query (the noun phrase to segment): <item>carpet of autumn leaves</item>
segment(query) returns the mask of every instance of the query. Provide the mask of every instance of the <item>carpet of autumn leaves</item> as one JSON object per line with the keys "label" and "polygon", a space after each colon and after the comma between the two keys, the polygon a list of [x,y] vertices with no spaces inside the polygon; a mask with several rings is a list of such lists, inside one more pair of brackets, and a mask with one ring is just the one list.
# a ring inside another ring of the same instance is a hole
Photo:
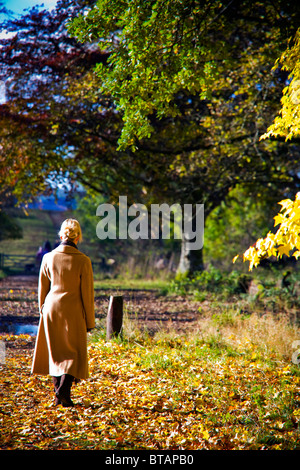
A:
{"label": "carpet of autumn leaves", "polygon": [[90,336],[89,349],[90,378],[74,386],[72,390],[72,397],[77,406],[73,408],[54,407],[51,377],[31,376],[30,371],[34,338],[26,335],[17,336],[5,334],[0,337],[6,346],[6,360],[0,367],[0,449],[16,449],[90,449],[107,450],[124,449],[191,450],[206,449],[221,450],[300,449],[300,379],[299,366],[270,357],[266,359],[248,341],[235,349],[218,347],[211,342],[202,340],[195,335],[166,335],[160,339],[141,337],[129,340],[115,340],[108,342],[99,335]]}

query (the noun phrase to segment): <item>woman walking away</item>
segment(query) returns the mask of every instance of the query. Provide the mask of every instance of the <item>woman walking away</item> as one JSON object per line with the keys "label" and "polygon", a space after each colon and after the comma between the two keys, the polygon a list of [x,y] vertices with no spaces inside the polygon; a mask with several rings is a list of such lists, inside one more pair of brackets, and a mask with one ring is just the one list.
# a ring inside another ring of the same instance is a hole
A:
{"label": "woman walking away", "polygon": [[63,222],[59,234],[62,243],[51,252],[44,255],[40,269],[38,294],[40,315],[39,327],[35,347],[31,373],[46,375],[50,374],[53,378],[56,405],[74,406],[70,396],[72,383],[76,379],[85,379],[89,376],[88,369],[87,342],[87,331],[95,327],[93,273],[90,259],[78,250],[77,245],[82,239],[81,229],[77,219],[68,219]]}

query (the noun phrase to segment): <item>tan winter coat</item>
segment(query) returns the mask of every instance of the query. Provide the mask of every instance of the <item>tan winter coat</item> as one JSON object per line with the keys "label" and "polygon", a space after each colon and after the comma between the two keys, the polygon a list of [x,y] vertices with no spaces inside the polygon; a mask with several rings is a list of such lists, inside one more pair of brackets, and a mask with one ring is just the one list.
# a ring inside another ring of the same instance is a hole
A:
{"label": "tan winter coat", "polygon": [[84,379],[88,377],[87,336],[87,329],[95,327],[93,273],[90,259],[75,247],[66,245],[60,245],[51,252],[44,255],[40,269],[39,284],[39,298],[40,320],[32,366],[32,373],[45,375],[60,376],[67,373],[79,379]]}

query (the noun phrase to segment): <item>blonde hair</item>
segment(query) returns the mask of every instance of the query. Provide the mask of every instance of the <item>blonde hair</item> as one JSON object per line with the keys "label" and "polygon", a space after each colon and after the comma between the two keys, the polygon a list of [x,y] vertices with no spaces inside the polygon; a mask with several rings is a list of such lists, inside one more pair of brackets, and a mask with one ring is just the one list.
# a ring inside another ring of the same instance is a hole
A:
{"label": "blonde hair", "polygon": [[73,241],[73,243],[75,239],[79,237],[79,242],[83,241],[82,240],[82,235],[81,228],[79,222],[75,219],[66,219],[62,224],[59,233],[60,238],[61,237],[62,241],[68,241],[66,240]]}

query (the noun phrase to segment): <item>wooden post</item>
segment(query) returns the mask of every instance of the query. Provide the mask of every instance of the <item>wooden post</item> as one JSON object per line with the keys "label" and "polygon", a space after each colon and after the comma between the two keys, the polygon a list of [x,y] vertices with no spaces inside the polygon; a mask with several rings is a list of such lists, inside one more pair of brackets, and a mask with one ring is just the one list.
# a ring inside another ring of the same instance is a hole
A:
{"label": "wooden post", "polygon": [[107,319],[107,324],[106,339],[109,340],[114,336],[116,336],[120,334],[122,328],[123,316],[123,296],[110,296]]}

